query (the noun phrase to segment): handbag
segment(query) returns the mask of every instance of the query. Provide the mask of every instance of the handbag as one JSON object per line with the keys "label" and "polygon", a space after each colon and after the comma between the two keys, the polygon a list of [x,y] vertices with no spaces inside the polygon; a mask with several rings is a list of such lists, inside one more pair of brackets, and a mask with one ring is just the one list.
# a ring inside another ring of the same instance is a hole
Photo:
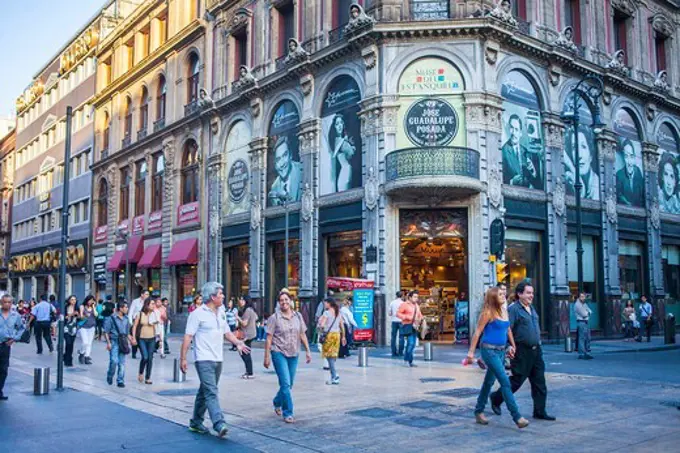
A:
{"label": "handbag", "polygon": [[31,335],[30,329],[26,328],[19,339],[18,342],[29,344]]}
{"label": "handbag", "polygon": [[325,344],[327,337],[329,333],[333,328],[339,316],[336,316],[333,322],[327,331],[321,333],[318,340],[320,344]]}
{"label": "handbag", "polygon": [[119,353],[126,355],[130,353],[130,349],[129,340],[126,335],[121,335],[119,329],[115,320],[112,315],[111,321],[116,331],[117,335],[117,341]]}
{"label": "handbag", "polygon": [[245,340],[246,335],[244,331],[240,328],[238,329],[237,329],[235,334],[237,339],[240,340]]}

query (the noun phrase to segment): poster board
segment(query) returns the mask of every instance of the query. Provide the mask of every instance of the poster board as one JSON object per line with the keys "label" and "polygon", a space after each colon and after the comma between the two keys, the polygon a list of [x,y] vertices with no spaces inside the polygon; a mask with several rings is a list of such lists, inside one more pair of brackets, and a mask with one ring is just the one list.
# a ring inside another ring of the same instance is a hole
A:
{"label": "poster board", "polygon": [[352,300],[352,310],[357,326],[353,332],[353,340],[359,342],[369,342],[374,341],[375,336],[374,315],[374,282],[370,280],[352,278],[336,277],[328,277],[326,281],[326,287],[334,293],[333,297],[339,302],[349,296]]}

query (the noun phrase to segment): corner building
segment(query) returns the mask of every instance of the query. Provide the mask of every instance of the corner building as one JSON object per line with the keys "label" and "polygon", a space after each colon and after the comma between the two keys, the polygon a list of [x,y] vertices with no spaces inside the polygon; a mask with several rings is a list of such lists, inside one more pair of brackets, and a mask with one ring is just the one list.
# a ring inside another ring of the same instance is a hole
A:
{"label": "corner building", "polygon": [[[216,144],[207,158],[208,217],[221,219],[219,232],[211,229],[207,248],[206,275],[224,280],[228,297],[249,294],[261,312],[272,313],[276,292],[286,284],[299,297],[302,314],[309,320],[328,277],[361,277],[376,280],[377,341],[386,342],[387,306],[397,289],[419,289],[439,341],[452,341],[457,321],[459,339],[472,330],[487,287],[497,282],[496,262],[506,263],[508,285],[530,278],[536,290],[535,304],[546,336],[557,338],[576,327],[570,304],[577,289],[574,179],[578,167],[583,202],[584,286],[594,310],[593,328],[608,336],[621,334],[621,308],[629,298],[637,303],[642,293],[651,296],[660,321],[665,313],[679,311],[680,213],[678,206],[678,132],[680,128],[680,67],[677,56],[679,9],[663,1],[646,5],[624,0],[606,2],[525,0],[516,2],[367,0],[350,10],[351,1],[231,1],[209,1],[206,8],[214,20],[213,102],[220,121],[211,130]],[[600,76],[605,84],[600,104],[603,127],[594,128],[595,106],[580,102],[580,164],[573,164],[573,132],[563,118],[575,108],[569,94],[584,74]],[[505,250],[495,263],[490,255],[490,228],[497,218],[504,223]],[[286,225],[289,233],[289,267],[284,265]],[[456,319],[455,307],[468,306]]]}

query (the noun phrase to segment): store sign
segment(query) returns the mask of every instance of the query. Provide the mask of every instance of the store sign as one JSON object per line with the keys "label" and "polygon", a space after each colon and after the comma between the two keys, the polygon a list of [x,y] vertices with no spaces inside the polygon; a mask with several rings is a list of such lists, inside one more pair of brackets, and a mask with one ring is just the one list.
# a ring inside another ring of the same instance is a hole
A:
{"label": "store sign", "polygon": [[178,206],[178,215],[177,226],[183,226],[198,223],[200,219],[199,208],[199,202],[193,202],[186,204]]}
{"label": "store sign", "polygon": [[411,105],[406,114],[404,121],[404,128],[408,137],[415,145],[423,147],[436,146],[444,146],[450,143],[457,134],[458,130],[458,119],[453,106],[443,99],[437,98],[424,98]]}
{"label": "store sign", "polygon": [[117,226],[117,230],[120,232],[129,232],[130,227],[130,223],[129,219],[125,219],[125,220],[120,221],[118,225]]}
{"label": "store sign", "polygon": [[39,212],[43,212],[49,210],[51,207],[51,194],[49,191],[41,194],[40,193],[39,200],[40,203],[39,208]]}
{"label": "store sign", "polygon": [[463,80],[461,74],[452,64],[445,60],[438,58],[422,58],[411,64],[402,74],[399,81],[399,94],[404,95],[439,94],[448,95],[462,92],[464,88]]}
{"label": "store sign", "polygon": [[245,160],[241,159],[237,159],[230,168],[228,176],[227,183],[229,193],[229,197],[232,202],[237,203],[241,202],[248,192],[249,176],[248,166]]}
{"label": "store sign", "polygon": [[374,307],[374,289],[355,289],[353,292],[353,313],[357,326],[354,330],[353,335],[355,341],[370,341],[373,339],[374,319],[373,315]]}
{"label": "store sign", "polygon": [[156,231],[162,229],[162,211],[157,211],[153,212],[149,215],[148,224],[148,232]]}
{"label": "store sign", "polygon": [[[15,274],[28,273],[53,272],[59,269],[61,262],[61,248],[46,248],[31,252],[12,256],[10,262],[10,272]],[[86,267],[86,254],[87,240],[81,240],[66,247],[66,265],[67,269],[80,269]]]}
{"label": "store sign", "polygon": [[94,242],[97,243],[101,243],[106,242],[108,234],[108,227],[107,225],[103,225],[96,228],[95,227],[94,234]]}
{"label": "store sign", "polygon": [[134,217],[132,223],[132,235],[142,235],[144,232],[145,218],[144,214],[140,216]]}
{"label": "store sign", "polygon": [[106,283],[106,275],[107,277],[106,265],[107,259],[106,255],[101,255],[99,256],[93,257],[93,277],[96,282],[101,283]]}

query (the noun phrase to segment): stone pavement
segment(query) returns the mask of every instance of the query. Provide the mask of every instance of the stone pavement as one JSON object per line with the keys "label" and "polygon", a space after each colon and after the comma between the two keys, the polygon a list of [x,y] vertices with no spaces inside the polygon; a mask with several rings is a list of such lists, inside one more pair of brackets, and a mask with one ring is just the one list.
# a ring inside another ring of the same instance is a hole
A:
{"label": "stone pavement", "polygon": [[[262,367],[263,350],[255,349],[256,380],[242,381],[243,365],[236,353],[225,351],[226,360],[220,385],[222,406],[230,429],[229,441],[238,447],[267,452],[381,452],[385,451],[416,452],[483,451],[507,449],[542,452],[552,449],[560,451],[676,451],[680,441],[680,412],[673,407],[680,399],[680,385],[676,382],[644,381],[631,366],[630,378],[615,378],[559,373],[548,363],[549,412],[559,417],[555,423],[535,421],[525,430],[516,429],[505,409],[501,417],[490,415],[491,424],[485,427],[474,424],[472,412],[483,374],[477,367],[462,367],[459,362],[419,362],[419,368],[407,368],[398,360],[371,356],[369,368],[357,368],[356,357],[339,361],[340,386],[326,386],[327,372],[322,371],[320,356],[315,352],[312,364],[301,364],[294,389],[296,425],[287,425],[274,415],[270,401],[277,389],[276,374]],[[65,382],[68,387],[143,413],[187,426],[198,382],[195,371],[191,368],[186,383],[171,382],[173,361],[179,346],[179,338],[172,338],[171,348],[175,355],[154,360],[153,385],[148,386],[135,382],[137,361],[128,360],[127,389],[107,386],[104,378],[108,358],[102,342],[95,345],[92,366],[79,366],[66,372]],[[55,355],[35,356],[34,345],[19,345],[13,351],[10,375],[25,388],[31,386],[33,366],[52,366],[54,376]],[[520,410],[528,417],[532,411],[529,383],[517,393]],[[180,429],[179,438],[193,439],[192,434]],[[669,361],[657,367],[678,367],[677,363]],[[61,396],[53,393],[48,402]],[[584,362],[574,361],[574,368]],[[648,354],[671,354],[677,351]],[[625,354],[614,354],[613,360]],[[51,411],[47,403],[43,411]]]}

